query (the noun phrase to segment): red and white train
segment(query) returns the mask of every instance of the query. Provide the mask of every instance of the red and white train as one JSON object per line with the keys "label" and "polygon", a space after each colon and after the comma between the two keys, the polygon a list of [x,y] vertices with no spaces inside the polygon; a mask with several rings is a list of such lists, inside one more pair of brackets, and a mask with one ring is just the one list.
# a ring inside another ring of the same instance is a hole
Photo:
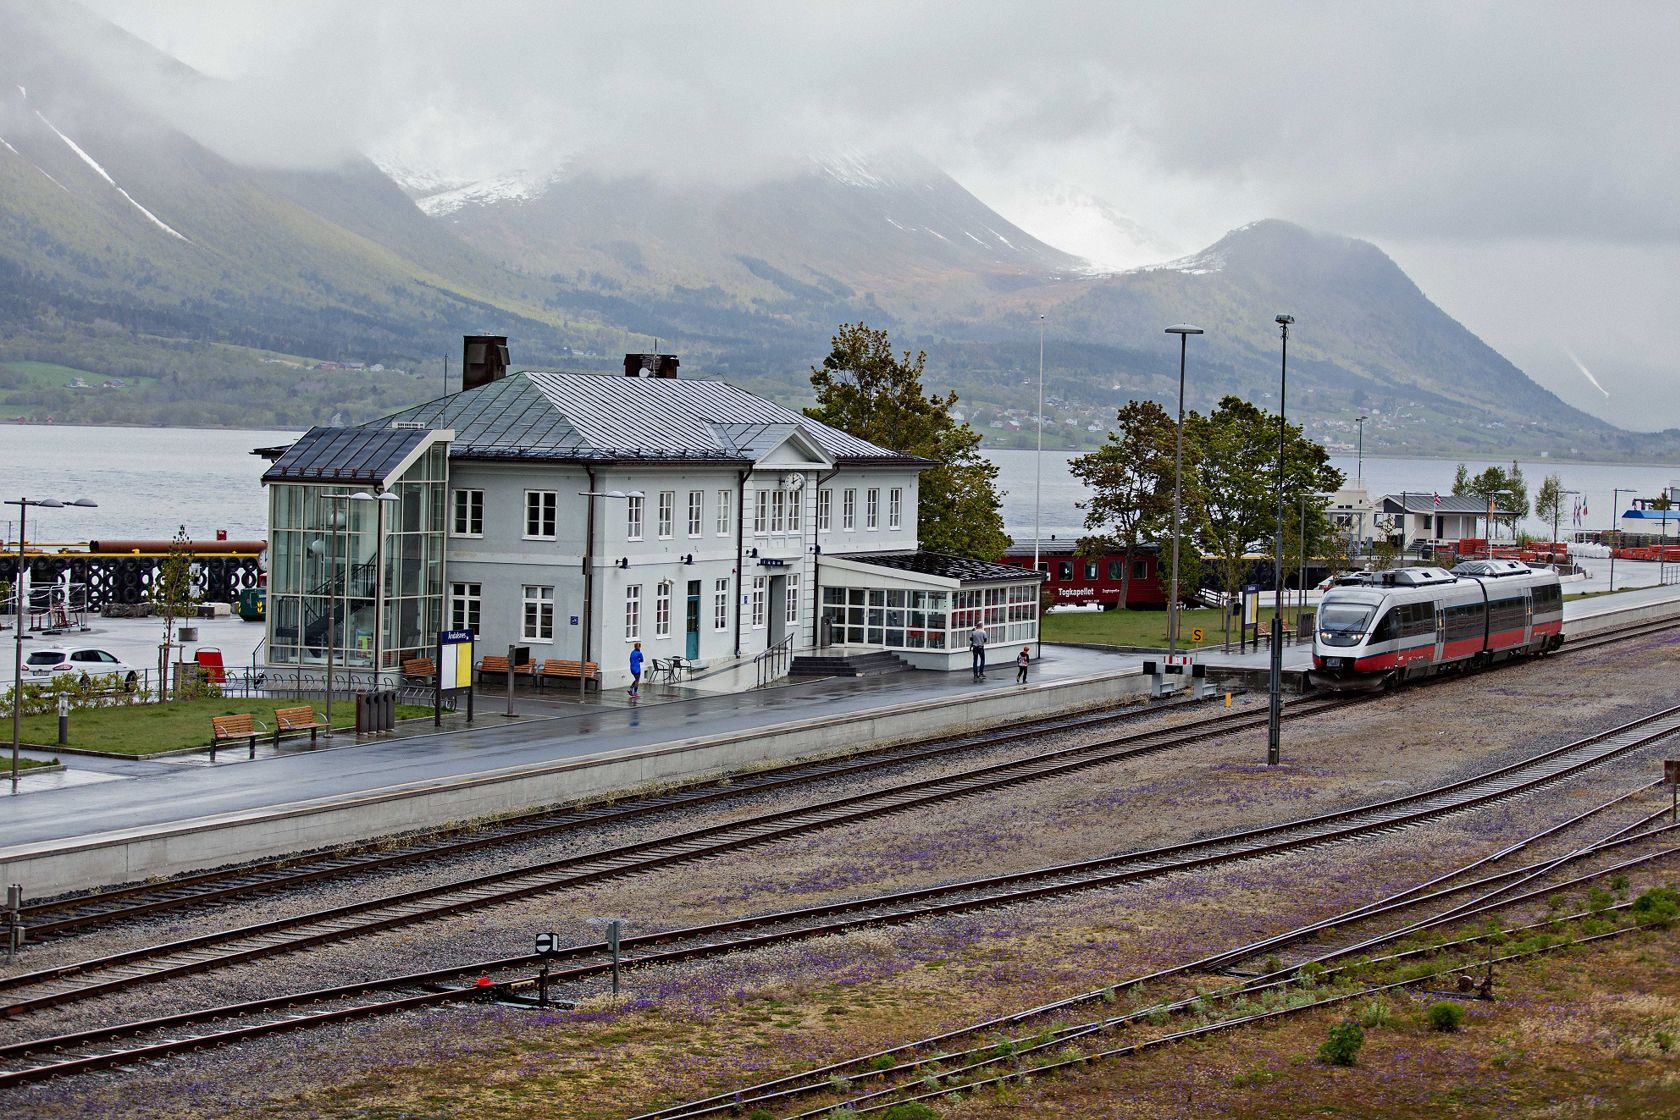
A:
{"label": "red and white train", "polygon": [[1482,560],[1462,562],[1449,572],[1437,567],[1407,568],[1347,576],[1326,592],[1318,610],[1310,683],[1331,690],[1371,690],[1456,668],[1475,668],[1504,658],[1548,653],[1562,645],[1562,592],[1557,574],[1512,560]]}

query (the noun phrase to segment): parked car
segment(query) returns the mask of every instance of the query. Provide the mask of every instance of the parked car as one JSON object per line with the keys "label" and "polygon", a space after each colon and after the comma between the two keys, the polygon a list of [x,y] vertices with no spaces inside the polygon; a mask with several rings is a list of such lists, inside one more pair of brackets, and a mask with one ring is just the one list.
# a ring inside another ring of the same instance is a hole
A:
{"label": "parked car", "polygon": [[76,672],[83,683],[99,678],[108,677],[118,678],[122,687],[131,690],[138,684],[138,671],[108,652],[99,648],[77,646],[38,648],[30,650],[23,667],[24,678],[47,678]]}

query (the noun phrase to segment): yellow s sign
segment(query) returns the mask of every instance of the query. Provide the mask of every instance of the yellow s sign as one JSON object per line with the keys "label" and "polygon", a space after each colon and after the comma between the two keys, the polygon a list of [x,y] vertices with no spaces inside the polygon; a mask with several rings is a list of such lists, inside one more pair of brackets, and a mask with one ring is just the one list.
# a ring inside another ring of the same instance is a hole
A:
{"label": "yellow s sign", "polygon": [[1191,638],[1194,643],[1201,643],[1204,639],[1204,630],[1201,628],[1194,628],[1191,632]]}

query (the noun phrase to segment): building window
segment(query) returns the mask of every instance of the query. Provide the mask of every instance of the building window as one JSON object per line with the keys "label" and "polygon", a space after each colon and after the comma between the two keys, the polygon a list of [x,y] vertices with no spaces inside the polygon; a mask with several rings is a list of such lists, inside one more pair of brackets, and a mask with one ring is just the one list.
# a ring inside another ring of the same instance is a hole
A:
{"label": "building window", "polygon": [[457,489],[453,493],[452,535],[458,537],[481,537],[483,533],[483,491],[479,489]]}
{"label": "building window", "polygon": [[888,529],[893,530],[898,530],[902,528],[902,489],[895,487],[889,490],[888,521]]}
{"label": "building window", "polygon": [[671,604],[672,584],[668,581],[662,581],[657,585],[656,594],[655,638],[670,637],[671,615]]}
{"label": "building window", "polygon": [[769,496],[767,491],[761,490],[756,492],[754,522],[754,535],[764,535],[768,528],[768,510]]}
{"label": "building window", "polygon": [[874,531],[878,529],[879,521],[879,490],[875,488],[868,488],[866,498],[866,522],[865,527],[867,531]]}
{"label": "building window", "polygon": [[853,531],[855,527],[856,503],[856,491],[852,488],[848,488],[843,491],[842,514],[842,521],[841,525],[842,531]]}
{"label": "building window", "polygon": [[627,540],[638,541],[643,538],[644,510],[644,498],[639,496],[629,496],[626,502],[627,528]]}
{"label": "building window", "polygon": [[525,539],[556,540],[557,508],[557,492],[545,490],[526,490],[525,495]]}
{"label": "building window", "polygon": [[790,573],[786,580],[786,596],[785,621],[789,623],[797,623],[799,616],[799,578],[797,573]]}
{"label": "building window", "polygon": [[730,597],[730,581],[727,577],[715,580],[714,589],[714,630],[723,631],[728,630],[728,612]]}
{"label": "building window", "polygon": [[718,496],[716,534],[721,537],[729,536],[732,531],[731,519],[732,493],[728,490],[719,489]]}
{"label": "building window", "polygon": [[700,490],[691,490],[688,495],[688,537],[693,538],[701,537],[703,530],[703,498],[704,492]]}
{"label": "building window", "polygon": [[778,489],[771,493],[771,516],[770,531],[774,534],[782,534],[785,529],[785,511],[787,494],[782,490]]}
{"label": "building window", "polygon": [[793,533],[800,533],[802,529],[802,491],[798,489],[790,489],[787,495],[788,508],[787,513],[788,532]]}
{"label": "building window", "polygon": [[675,495],[674,491],[660,491],[658,497],[658,538],[667,540],[673,536]]}
{"label": "building window", "polygon": [[754,576],[751,587],[751,608],[750,613],[752,628],[763,628],[766,623],[766,576]]}
{"label": "building window", "polygon": [[625,640],[635,640],[640,638],[641,608],[641,585],[628,585],[625,590]]}
{"label": "building window", "polygon": [[450,613],[450,629],[461,630],[470,630],[476,634],[480,629],[482,594],[481,583],[456,582],[451,584]]}
{"label": "building window", "polygon": [[829,532],[832,527],[832,491],[828,488],[823,488],[818,490],[817,507],[817,528],[819,532]]}
{"label": "building window", "polygon": [[554,588],[550,586],[524,585],[523,590],[523,615],[522,640],[547,642],[553,640],[554,602]]}

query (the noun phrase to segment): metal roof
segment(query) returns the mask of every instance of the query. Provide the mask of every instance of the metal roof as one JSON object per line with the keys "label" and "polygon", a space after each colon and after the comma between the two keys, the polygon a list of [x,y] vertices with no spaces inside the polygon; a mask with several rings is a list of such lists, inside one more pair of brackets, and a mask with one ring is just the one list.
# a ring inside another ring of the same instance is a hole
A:
{"label": "metal roof", "polygon": [[1044,579],[1043,574],[1030,569],[934,552],[918,551],[914,552],[845,554],[838,557],[851,562],[957,580],[963,583],[1019,582]]}
{"label": "metal roof", "polygon": [[282,454],[262,476],[262,483],[302,482],[351,485],[382,483],[431,433],[425,430],[380,428],[331,428],[318,426],[312,428]]}
{"label": "metal roof", "polygon": [[434,400],[373,422],[367,427],[385,429],[397,421],[456,431],[450,457],[467,459],[561,461],[700,461],[751,462],[798,430],[834,459],[855,464],[923,465],[928,461],[876,446],[722,382],[528,371],[511,374],[487,385]]}
{"label": "metal roof", "polygon": [[[1405,512],[1420,514],[1445,514],[1486,516],[1488,508],[1488,499],[1478,495],[1438,495],[1438,505],[1434,493],[1421,491],[1385,496],[1379,500],[1385,511],[1392,506],[1395,510],[1399,509],[1404,498]],[[1495,505],[1495,516],[1513,517],[1514,511]]]}

